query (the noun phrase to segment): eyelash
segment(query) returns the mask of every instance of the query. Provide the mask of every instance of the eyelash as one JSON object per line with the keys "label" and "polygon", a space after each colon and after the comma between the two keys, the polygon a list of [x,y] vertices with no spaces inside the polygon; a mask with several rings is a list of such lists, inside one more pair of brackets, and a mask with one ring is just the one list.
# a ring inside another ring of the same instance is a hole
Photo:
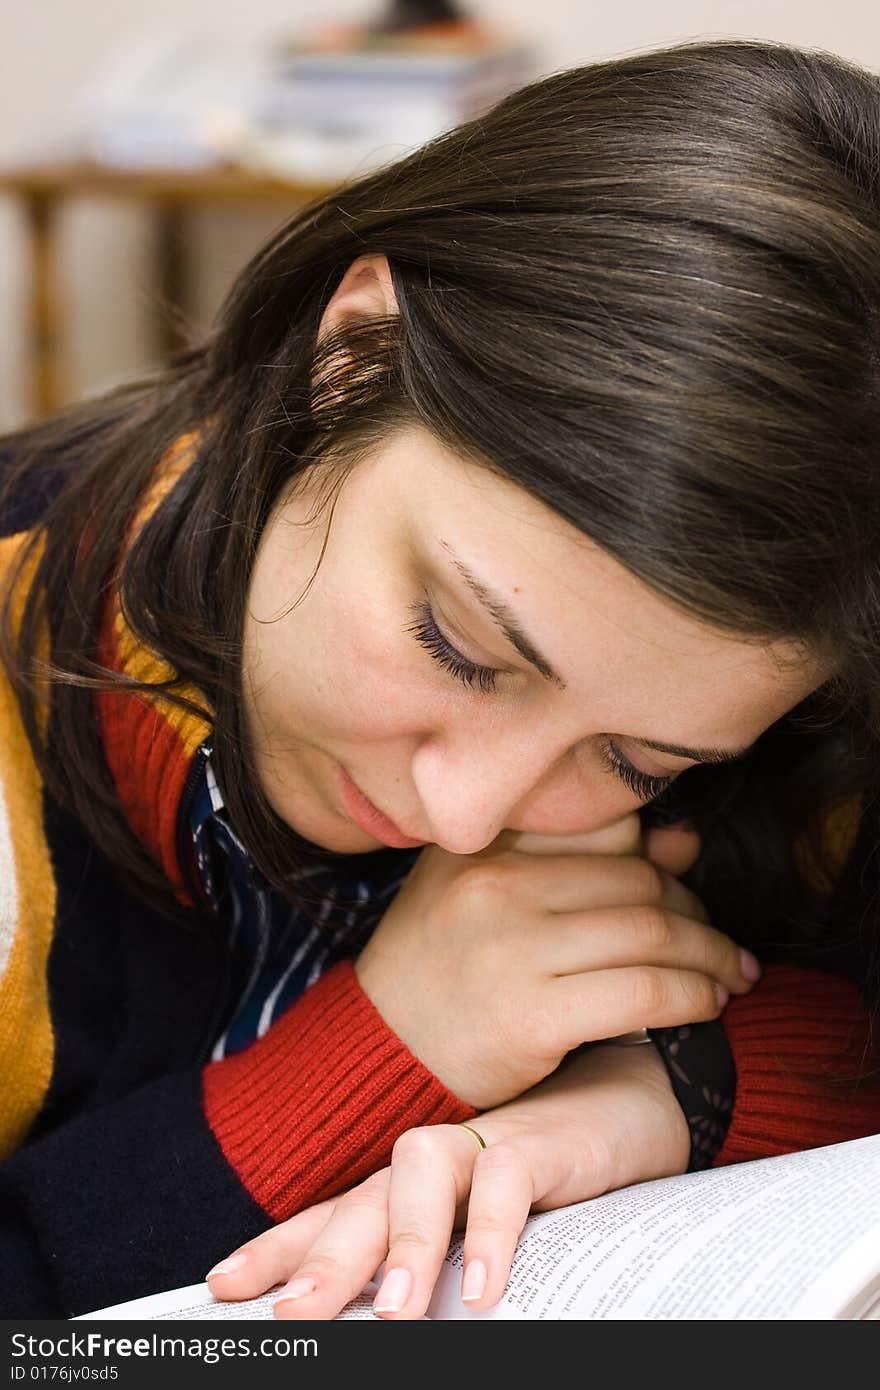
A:
{"label": "eyelash", "polygon": [[481,692],[494,694],[498,675],[503,674],[500,670],[471,662],[447,642],[437,627],[431,607],[427,602],[422,601],[410,605],[410,610],[416,614],[419,620],[407,627],[407,631],[412,633],[420,644],[425,647],[436,661],[466,685],[472,687],[475,681],[479,681]]}
{"label": "eyelash", "polygon": [[[504,671],[474,663],[465,657],[445,639],[436,624],[431,607],[427,602],[422,601],[410,605],[410,611],[416,614],[417,620],[406,628],[440,665],[471,689],[477,681],[482,693],[495,693],[497,678]],[[643,800],[654,799],[667,789],[675,779],[671,776],[653,777],[633,767],[620,753],[607,736],[600,749],[604,766],[626,784]]]}
{"label": "eyelash", "polygon": [[635,768],[623,758],[610,738],[606,737],[600,747],[601,758],[606,768],[611,771],[627,784],[642,800],[653,800],[664,792],[675,780],[673,776],[653,777]]}

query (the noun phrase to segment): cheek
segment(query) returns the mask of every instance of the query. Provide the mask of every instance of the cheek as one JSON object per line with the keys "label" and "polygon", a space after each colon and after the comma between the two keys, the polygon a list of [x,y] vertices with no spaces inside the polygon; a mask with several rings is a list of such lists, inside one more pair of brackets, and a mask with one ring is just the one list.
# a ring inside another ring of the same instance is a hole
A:
{"label": "cheek", "polygon": [[287,639],[287,696],[315,729],[321,728],[341,739],[384,739],[413,733],[425,727],[431,685],[411,637],[382,618],[365,602],[347,611],[337,601],[305,618]]}
{"label": "cheek", "polygon": [[636,804],[629,790],[608,776],[597,766],[573,766],[571,759],[549,771],[540,783],[530,791],[511,816],[511,823],[521,830],[544,834],[548,825],[558,834],[584,833],[601,827],[632,809]]}
{"label": "cheek", "polygon": [[411,734],[428,725],[430,686],[420,671],[417,655],[410,651],[411,641],[405,634],[393,634],[370,628],[364,622],[349,638],[348,660],[344,663],[337,662],[337,707],[348,719],[352,727],[378,738]]}

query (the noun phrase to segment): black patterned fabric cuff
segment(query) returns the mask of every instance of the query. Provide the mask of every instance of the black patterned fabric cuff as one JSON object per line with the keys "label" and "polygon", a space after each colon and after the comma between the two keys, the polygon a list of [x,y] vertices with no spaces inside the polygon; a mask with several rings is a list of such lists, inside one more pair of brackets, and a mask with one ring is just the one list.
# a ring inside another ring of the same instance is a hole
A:
{"label": "black patterned fabric cuff", "polygon": [[687,1120],[691,1142],[689,1172],[709,1168],[724,1143],[730,1123],[736,1088],[736,1067],[721,1020],[676,1027],[647,1030],[665,1064],[672,1088]]}

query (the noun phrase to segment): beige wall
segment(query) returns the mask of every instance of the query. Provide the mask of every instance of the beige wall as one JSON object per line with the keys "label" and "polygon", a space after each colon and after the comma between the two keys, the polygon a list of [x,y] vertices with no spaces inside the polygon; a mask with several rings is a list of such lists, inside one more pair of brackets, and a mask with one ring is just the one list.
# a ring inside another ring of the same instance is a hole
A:
{"label": "beige wall", "polygon": [[[212,34],[247,37],[329,17],[356,18],[376,12],[370,0],[251,0],[246,6],[219,6],[216,0],[31,0],[25,5],[3,0],[0,76],[0,163],[22,144],[58,127],[74,94],[119,43],[153,26],[202,26]],[[643,0],[594,6],[582,0],[471,0],[470,9],[538,38],[543,70],[696,38],[739,36],[772,39],[831,50],[880,72],[880,28],[876,0],[716,0]],[[66,209],[60,225],[69,391],[72,396],[99,391],[132,375],[153,360],[149,324],[151,227],[140,209],[82,200]],[[23,361],[28,267],[20,210],[9,199],[0,201],[0,429],[13,427],[27,418],[31,407]],[[231,275],[279,219],[274,211],[247,214],[213,211],[193,219],[191,252],[195,269],[195,309],[198,320],[207,323]],[[535,35],[535,15],[540,15],[541,30]]]}

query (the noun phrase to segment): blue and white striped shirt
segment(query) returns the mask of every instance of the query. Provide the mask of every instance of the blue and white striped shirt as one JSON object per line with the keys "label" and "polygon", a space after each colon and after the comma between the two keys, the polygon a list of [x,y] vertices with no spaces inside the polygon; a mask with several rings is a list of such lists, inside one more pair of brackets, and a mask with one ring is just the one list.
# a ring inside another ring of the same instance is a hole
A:
{"label": "blue and white striped shirt", "polygon": [[404,881],[421,849],[378,851],[361,855],[340,855],[336,862],[306,864],[296,878],[309,881],[310,896],[321,901],[307,906],[289,901],[265,881],[230,823],[211,763],[209,743],[205,745],[205,769],[194,795],[190,815],[195,856],[205,893],[214,911],[228,913],[234,984],[233,1002],[212,1051],[212,1061],[231,1055],[262,1035],[300,994],[341,957],[357,955]]}

